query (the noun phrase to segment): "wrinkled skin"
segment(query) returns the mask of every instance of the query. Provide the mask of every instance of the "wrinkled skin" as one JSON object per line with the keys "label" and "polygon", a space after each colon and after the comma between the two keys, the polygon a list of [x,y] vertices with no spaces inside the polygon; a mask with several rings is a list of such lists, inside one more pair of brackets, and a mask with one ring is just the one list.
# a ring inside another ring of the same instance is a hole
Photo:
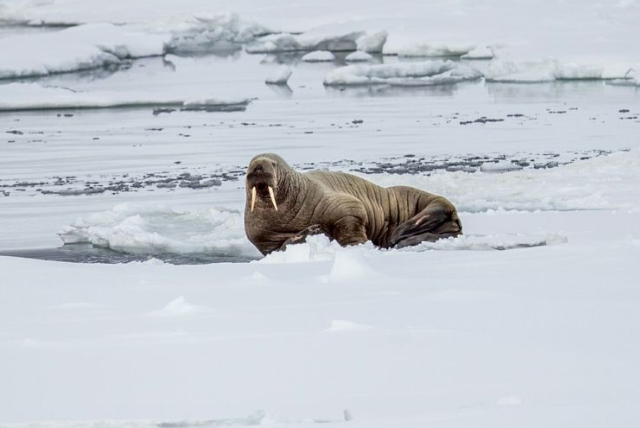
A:
{"label": "wrinkled skin", "polygon": [[[399,248],[459,235],[463,232],[456,209],[446,198],[406,186],[383,188],[359,177],[342,172],[312,171],[301,173],[294,171],[280,156],[268,153],[253,157],[247,172],[246,185],[245,231],[249,240],[265,255],[278,250],[282,250],[288,245],[304,242],[307,236],[322,233],[344,246],[360,244],[370,240],[377,246],[384,248]],[[252,211],[252,193],[255,189],[256,196]]]}

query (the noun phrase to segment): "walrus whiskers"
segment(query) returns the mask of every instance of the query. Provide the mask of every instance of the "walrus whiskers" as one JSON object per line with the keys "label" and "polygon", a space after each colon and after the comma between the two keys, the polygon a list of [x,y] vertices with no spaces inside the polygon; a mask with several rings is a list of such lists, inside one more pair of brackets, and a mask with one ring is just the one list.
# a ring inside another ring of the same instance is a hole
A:
{"label": "walrus whiskers", "polygon": [[256,199],[256,195],[257,191],[255,185],[252,189],[251,194],[251,212],[255,211],[254,210]]}
{"label": "walrus whiskers", "polygon": [[278,207],[277,206],[273,189],[270,185],[268,188],[271,200],[276,211],[278,211]]}

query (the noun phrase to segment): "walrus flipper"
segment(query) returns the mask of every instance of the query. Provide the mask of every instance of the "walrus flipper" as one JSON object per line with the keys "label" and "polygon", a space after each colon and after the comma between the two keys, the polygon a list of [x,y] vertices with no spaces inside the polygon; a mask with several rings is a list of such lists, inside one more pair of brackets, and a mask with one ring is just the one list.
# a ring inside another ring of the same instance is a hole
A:
{"label": "walrus flipper", "polygon": [[318,224],[314,224],[306,228],[285,240],[282,244],[276,251],[284,251],[288,245],[303,243],[305,242],[307,237],[310,236],[324,234],[329,236],[325,230]]}
{"label": "walrus flipper", "polygon": [[402,223],[396,228],[391,237],[390,242],[392,247],[400,248],[408,246],[416,245],[423,241],[434,242],[439,239],[458,236],[461,232],[461,227],[456,214],[450,207],[438,204],[429,206],[408,220]]}

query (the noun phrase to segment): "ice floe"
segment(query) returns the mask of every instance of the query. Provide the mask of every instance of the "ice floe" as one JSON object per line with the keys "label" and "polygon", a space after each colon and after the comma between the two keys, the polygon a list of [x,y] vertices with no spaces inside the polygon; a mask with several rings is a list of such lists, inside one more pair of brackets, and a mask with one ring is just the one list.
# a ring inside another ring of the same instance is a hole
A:
{"label": "ice floe", "polygon": [[52,32],[9,36],[0,39],[0,57],[4,58],[0,66],[0,79],[42,76],[57,73],[71,72],[121,64],[125,59],[162,55],[166,53],[182,53],[205,52],[228,49],[238,49],[242,45],[269,31],[265,27],[242,19],[236,14],[229,13],[217,14],[200,13],[181,16],[174,19],[147,25],[115,25],[111,23],[90,23]]}
{"label": "ice floe", "polygon": [[306,62],[330,62],[335,60],[335,56],[332,52],[319,50],[317,51],[313,51],[306,54],[301,59]]}
{"label": "ice floe", "polygon": [[271,34],[260,38],[246,48],[247,52],[252,53],[264,53],[306,51],[310,52],[315,51],[354,51],[358,50],[366,52],[381,52],[386,40],[386,32],[369,33],[365,31],[354,31],[343,33],[309,31],[300,35],[296,35],[287,33]]}
{"label": "ice floe", "polygon": [[496,59],[491,62],[485,72],[485,80],[493,82],[518,83],[532,83],[549,82],[559,80],[625,79],[629,74],[631,69],[628,65],[614,64],[603,65],[593,64],[565,63],[555,59],[551,59],[540,61],[517,61]]}
{"label": "ice floe", "polygon": [[171,106],[178,107],[188,110],[233,110],[244,109],[250,103],[251,99],[229,99],[210,97],[190,98],[189,94],[174,95],[147,91],[134,92],[130,91],[99,91],[81,92],[59,87],[47,87],[32,83],[13,83],[0,86],[0,111],[11,111],[41,109],[96,108],[150,106]]}
{"label": "ice floe", "polygon": [[245,43],[251,42],[257,37],[270,32],[266,27],[253,22],[241,19],[237,13],[223,13],[215,14],[202,12],[171,20],[158,27],[171,34],[170,38],[166,43],[166,51],[178,53],[195,53],[238,48]]}
{"label": "ice floe", "polygon": [[477,48],[475,44],[437,42],[417,41],[406,41],[396,38],[391,38],[388,43],[384,46],[383,52],[387,55],[395,55],[409,57],[459,57],[470,53]]}
{"label": "ice floe", "polygon": [[434,60],[425,62],[370,65],[358,64],[350,65],[330,71],[325,77],[324,84],[328,86],[359,85],[377,85],[382,84],[402,86],[428,86],[454,83],[482,78],[482,73],[473,67],[459,62]]}
{"label": "ice floe", "polygon": [[36,76],[75,71],[120,64],[124,59],[158,55],[163,53],[166,36],[148,33],[104,23],[105,24],[89,24],[49,33],[19,35],[0,39],[0,57],[3,58],[0,64],[0,79]]}
{"label": "ice floe", "polygon": [[292,74],[292,71],[290,67],[286,65],[279,66],[266,78],[265,83],[269,84],[286,85],[289,79]]}
{"label": "ice floe", "polygon": [[360,51],[356,51],[349,54],[344,58],[348,62],[365,62],[370,61],[373,57],[372,55],[366,52]]}

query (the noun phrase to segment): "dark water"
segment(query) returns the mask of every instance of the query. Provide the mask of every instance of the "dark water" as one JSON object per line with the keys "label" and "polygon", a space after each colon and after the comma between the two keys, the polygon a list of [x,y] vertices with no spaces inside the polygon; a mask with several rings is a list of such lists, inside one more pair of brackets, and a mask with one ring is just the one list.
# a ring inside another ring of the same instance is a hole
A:
{"label": "dark water", "polygon": [[0,256],[7,256],[33,259],[77,263],[87,263],[116,264],[147,261],[153,258],[175,265],[190,265],[220,263],[245,263],[254,260],[246,257],[195,253],[191,254],[169,254],[141,255],[122,253],[107,249],[96,247],[90,244],[72,244],[54,248],[20,250],[0,251]]}

